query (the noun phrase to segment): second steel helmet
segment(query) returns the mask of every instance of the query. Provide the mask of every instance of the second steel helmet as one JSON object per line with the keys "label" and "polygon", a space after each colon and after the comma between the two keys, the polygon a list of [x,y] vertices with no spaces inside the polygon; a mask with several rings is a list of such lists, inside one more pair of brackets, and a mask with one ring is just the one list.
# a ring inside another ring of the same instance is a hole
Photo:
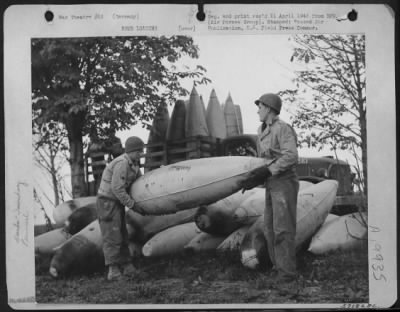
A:
{"label": "second steel helmet", "polygon": [[129,152],[139,151],[143,149],[144,147],[144,143],[140,138],[135,136],[132,136],[128,138],[125,143],[125,153],[131,153]]}
{"label": "second steel helmet", "polygon": [[262,104],[272,108],[273,109],[279,114],[281,110],[282,104],[281,98],[277,95],[272,93],[266,93],[268,94],[264,94],[257,100],[255,102],[256,105]]}

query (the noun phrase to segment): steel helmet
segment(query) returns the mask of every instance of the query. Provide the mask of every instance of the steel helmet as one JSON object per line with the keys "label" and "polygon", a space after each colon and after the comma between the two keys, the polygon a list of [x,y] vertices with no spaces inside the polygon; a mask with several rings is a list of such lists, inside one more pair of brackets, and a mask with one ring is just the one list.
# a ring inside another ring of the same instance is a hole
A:
{"label": "steel helmet", "polygon": [[131,153],[129,152],[139,151],[143,150],[144,146],[144,142],[138,137],[134,136],[132,136],[128,138],[125,143],[125,153]]}
{"label": "steel helmet", "polygon": [[257,100],[255,102],[256,105],[262,104],[266,106],[270,107],[276,111],[279,114],[281,110],[282,104],[281,98],[277,95],[272,93],[266,93],[268,94],[264,94]]}

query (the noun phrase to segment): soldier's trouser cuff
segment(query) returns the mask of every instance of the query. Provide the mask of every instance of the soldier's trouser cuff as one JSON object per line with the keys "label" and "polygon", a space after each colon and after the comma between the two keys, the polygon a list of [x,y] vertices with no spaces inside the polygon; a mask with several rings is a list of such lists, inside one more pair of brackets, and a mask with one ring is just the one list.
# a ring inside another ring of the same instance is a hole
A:
{"label": "soldier's trouser cuff", "polygon": [[129,253],[127,235],[125,225],[124,207],[119,202],[111,200],[104,200],[100,199],[97,203],[98,212],[100,217],[99,222],[103,240],[103,250],[106,265],[125,263],[129,257]]}

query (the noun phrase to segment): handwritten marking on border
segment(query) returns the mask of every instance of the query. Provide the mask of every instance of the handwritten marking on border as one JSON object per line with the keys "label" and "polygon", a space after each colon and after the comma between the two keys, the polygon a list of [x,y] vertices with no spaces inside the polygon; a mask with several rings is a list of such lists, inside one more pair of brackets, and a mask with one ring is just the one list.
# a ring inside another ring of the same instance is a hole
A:
{"label": "handwritten marking on border", "polygon": [[29,210],[23,208],[21,203],[23,197],[21,193],[23,192],[22,187],[28,188],[29,184],[25,182],[17,182],[17,193],[16,191],[17,198],[17,205],[15,209],[14,208],[15,213],[13,225],[15,230],[14,237],[13,235],[14,239],[18,244],[21,243],[28,247],[29,241],[28,229],[29,227]]}
{"label": "handwritten marking on border", "polygon": [[[372,269],[372,274],[374,279],[378,281],[382,281],[387,282],[387,279],[385,273],[384,258],[382,254],[383,254],[382,245],[374,239],[370,239],[371,242],[374,242],[373,248],[371,254],[372,258],[370,260],[370,265]],[[371,236],[372,234],[381,232],[381,230],[378,226],[369,225]]]}

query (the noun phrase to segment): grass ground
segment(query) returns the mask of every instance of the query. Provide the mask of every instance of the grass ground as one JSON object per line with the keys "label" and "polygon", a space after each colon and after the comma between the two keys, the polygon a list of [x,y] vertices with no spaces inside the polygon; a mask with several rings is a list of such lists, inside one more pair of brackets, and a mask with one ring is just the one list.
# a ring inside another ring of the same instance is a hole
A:
{"label": "grass ground", "polygon": [[297,283],[275,285],[268,277],[268,271],[252,271],[243,267],[238,254],[231,253],[219,254],[213,252],[193,254],[184,254],[160,258],[141,258],[136,261],[135,266],[140,270],[140,274],[134,278],[111,282],[105,281],[106,271],[104,270],[91,275],[81,275],[55,280],[48,275],[46,264],[38,268],[36,278],[36,302],[42,303],[85,304],[89,303],[100,304],[114,303],[135,304],[242,304],[257,303],[261,304],[276,303],[368,303],[368,265],[367,248],[345,253],[337,252],[322,256],[316,256],[306,252],[298,253],[298,267],[299,277]]}

